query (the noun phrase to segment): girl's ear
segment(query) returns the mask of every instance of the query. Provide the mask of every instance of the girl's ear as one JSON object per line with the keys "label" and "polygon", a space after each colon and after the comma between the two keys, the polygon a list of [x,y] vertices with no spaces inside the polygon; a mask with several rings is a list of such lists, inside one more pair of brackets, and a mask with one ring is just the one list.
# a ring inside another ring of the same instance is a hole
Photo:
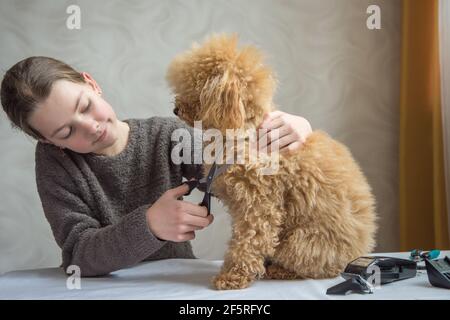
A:
{"label": "girl's ear", "polygon": [[81,74],[85,81],[97,94],[101,95],[102,93],[102,91],[100,87],[95,80],[89,73],[85,72],[81,72],[80,74]]}

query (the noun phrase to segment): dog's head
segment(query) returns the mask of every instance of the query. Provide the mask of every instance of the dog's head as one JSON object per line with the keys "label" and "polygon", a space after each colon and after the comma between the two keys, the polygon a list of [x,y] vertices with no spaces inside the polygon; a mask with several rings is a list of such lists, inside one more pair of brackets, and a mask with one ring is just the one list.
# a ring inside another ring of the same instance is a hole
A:
{"label": "dog's head", "polygon": [[227,129],[246,128],[256,127],[262,121],[263,113],[273,111],[272,100],[276,84],[274,76],[271,70],[263,64],[263,57],[260,51],[251,45],[240,49],[237,46],[237,36],[215,35],[200,45],[196,44],[188,51],[176,57],[169,66],[167,80],[175,95],[175,104],[174,113],[192,127],[195,121],[202,121],[203,129],[216,128],[223,132]]}

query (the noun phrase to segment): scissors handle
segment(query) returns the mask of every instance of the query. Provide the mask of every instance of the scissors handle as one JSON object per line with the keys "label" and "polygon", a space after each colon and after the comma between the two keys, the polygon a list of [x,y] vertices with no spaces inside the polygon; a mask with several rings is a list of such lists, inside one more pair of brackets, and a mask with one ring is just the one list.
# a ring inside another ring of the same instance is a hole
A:
{"label": "scissors handle", "polygon": [[188,180],[190,181],[186,181],[181,184],[187,184],[189,188],[188,194],[187,192],[185,195],[185,196],[189,196],[193,189],[194,189],[199,186],[199,181],[197,180]]}
{"label": "scissors handle", "polygon": [[205,192],[204,197],[202,201],[199,205],[201,206],[205,206],[207,209],[207,215],[210,215],[211,197],[211,193],[207,192]]}
{"label": "scissors handle", "polygon": [[[211,197],[211,193],[209,192],[205,192],[203,199],[201,203],[199,203],[199,206],[205,206],[207,209],[207,215],[211,214],[210,213]],[[189,187],[189,191],[183,196],[189,196],[193,189],[194,189],[200,185],[201,183],[200,184],[199,180],[190,180],[182,183],[183,184],[187,184]]]}

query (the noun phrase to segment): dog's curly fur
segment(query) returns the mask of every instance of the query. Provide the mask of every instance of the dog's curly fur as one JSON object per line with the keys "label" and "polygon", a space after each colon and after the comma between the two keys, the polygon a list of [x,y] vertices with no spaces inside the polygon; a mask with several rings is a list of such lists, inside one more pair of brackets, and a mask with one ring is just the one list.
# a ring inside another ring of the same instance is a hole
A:
{"label": "dog's curly fur", "polygon": [[[255,279],[264,277],[269,279],[324,278],[337,276],[349,261],[371,251],[375,243],[374,238],[376,226],[375,201],[368,182],[347,148],[321,131],[313,131],[297,153],[279,157],[279,169],[276,174],[266,175],[260,173],[272,155],[261,158],[258,163],[248,161],[246,156],[246,163],[232,165],[213,182],[213,193],[227,206],[232,219],[232,237],[220,274],[213,279],[213,286],[218,289],[232,289],[245,288]],[[224,133],[229,128],[255,129],[262,121],[264,113],[276,109],[272,100],[277,82],[272,72],[263,62],[263,57],[259,50],[251,46],[237,48],[237,36],[215,35],[201,45],[195,44],[191,50],[176,57],[168,68],[167,79],[175,94],[175,107],[178,116],[191,126],[200,119],[204,129],[215,128]],[[209,171],[210,165],[204,164],[205,173]]]}

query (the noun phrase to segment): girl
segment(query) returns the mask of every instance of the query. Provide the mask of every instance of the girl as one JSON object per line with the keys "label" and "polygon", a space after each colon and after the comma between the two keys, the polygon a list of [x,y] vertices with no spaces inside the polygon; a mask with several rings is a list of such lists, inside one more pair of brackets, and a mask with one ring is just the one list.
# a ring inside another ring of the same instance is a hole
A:
{"label": "girl", "polygon": [[[87,72],[78,72],[63,62],[47,57],[30,57],[17,63],[5,73],[1,86],[1,102],[4,110],[13,125],[38,141],[35,153],[36,182],[44,213],[50,225],[57,243],[62,250],[62,266],[65,270],[70,265],[78,265],[82,276],[99,276],[147,260],[170,258],[195,258],[189,241],[195,238],[195,231],[203,229],[212,223],[213,215],[207,216],[207,208],[182,200],[182,196],[188,192],[188,186],[181,183],[183,178],[202,178],[202,166],[193,164],[176,165],[169,160],[174,144],[171,140],[172,131],[183,127],[193,135],[193,129],[174,117],[152,117],[148,119],[138,119],[118,120],[110,104],[102,98],[101,88]],[[282,152],[296,152],[311,131],[311,127],[306,119],[281,112],[274,112],[266,116],[261,126],[269,130],[280,129],[279,144]],[[268,145],[260,145],[263,150]]]}

